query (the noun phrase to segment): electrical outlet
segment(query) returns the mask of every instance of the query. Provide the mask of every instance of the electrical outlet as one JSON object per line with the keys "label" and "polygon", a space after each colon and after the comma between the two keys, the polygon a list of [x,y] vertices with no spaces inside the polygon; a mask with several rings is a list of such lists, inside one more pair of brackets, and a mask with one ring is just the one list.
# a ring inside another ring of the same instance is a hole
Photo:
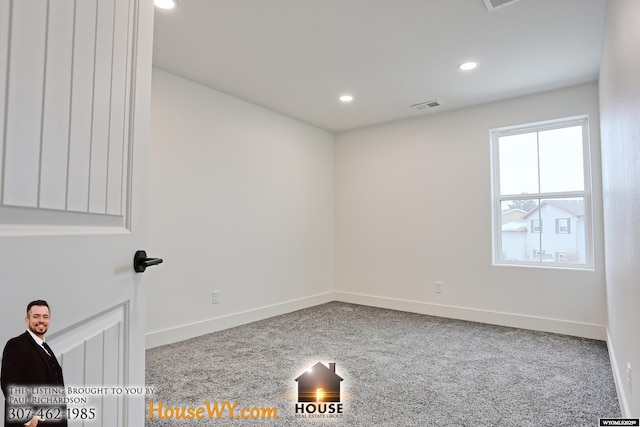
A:
{"label": "electrical outlet", "polygon": [[443,282],[436,281],[435,283],[435,287],[434,289],[436,293],[442,293],[443,289]]}
{"label": "electrical outlet", "polygon": [[217,291],[212,291],[212,304],[216,304],[220,303],[220,291],[216,290]]}
{"label": "electrical outlet", "polygon": [[626,380],[629,393],[629,395],[632,395],[632,376],[631,363],[629,362],[627,363],[626,376]]}

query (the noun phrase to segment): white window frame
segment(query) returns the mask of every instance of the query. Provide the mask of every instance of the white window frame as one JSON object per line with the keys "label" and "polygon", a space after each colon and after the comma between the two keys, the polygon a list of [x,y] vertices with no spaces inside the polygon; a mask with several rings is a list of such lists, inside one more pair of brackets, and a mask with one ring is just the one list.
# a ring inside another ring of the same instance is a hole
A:
{"label": "white window frame", "polygon": [[[592,200],[591,157],[588,115],[498,128],[490,130],[492,182],[492,225],[493,265],[504,266],[516,266],[569,269],[579,269],[594,270],[594,265]],[[564,128],[582,125],[583,157],[584,183],[584,191],[555,192],[551,193],[538,193],[502,196],[500,192],[499,147],[499,137]],[[501,206],[503,201],[536,199],[545,200],[571,198],[580,197],[584,198],[585,256],[585,263],[580,263],[529,261],[525,260],[502,260],[502,229]]]}

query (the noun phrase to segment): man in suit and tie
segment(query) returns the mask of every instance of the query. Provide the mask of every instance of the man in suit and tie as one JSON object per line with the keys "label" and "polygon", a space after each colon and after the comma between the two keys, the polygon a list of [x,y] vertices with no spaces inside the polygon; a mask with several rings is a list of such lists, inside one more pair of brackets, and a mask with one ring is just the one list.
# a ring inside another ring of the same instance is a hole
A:
{"label": "man in suit and tie", "polygon": [[48,330],[50,315],[48,303],[43,300],[37,300],[28,304],[25,322],[28,329],[25,333],[8,341],[3,352],[0,383],[5,397],[5,427],[21,426],[67,426],[63,375],[62,370],[52,350],[45,341],[45,334]]}

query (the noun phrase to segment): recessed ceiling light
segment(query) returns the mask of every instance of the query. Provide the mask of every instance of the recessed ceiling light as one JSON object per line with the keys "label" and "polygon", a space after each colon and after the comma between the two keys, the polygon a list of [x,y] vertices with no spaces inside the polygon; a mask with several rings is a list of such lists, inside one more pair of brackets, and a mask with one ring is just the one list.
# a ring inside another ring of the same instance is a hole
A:
{"label": "recessed ceiling light", "polygon": [[474,69],[479,65],[475,62],[471,61],[467,62],[466,62],[459,65],[458,68],[463,71],[469,71]]}
{"label": "recessed ceiling light", "polygon": [[156,7],[163,9],[170,9],[175,8],[176,4],[175,0],[154,0],[154,3]]}
{"label": "recessed ceiling light", "polygon": [[343,95],[339,97],[339,100],[344,103],[348,103],[353,101],[353,96],[349,95]]}

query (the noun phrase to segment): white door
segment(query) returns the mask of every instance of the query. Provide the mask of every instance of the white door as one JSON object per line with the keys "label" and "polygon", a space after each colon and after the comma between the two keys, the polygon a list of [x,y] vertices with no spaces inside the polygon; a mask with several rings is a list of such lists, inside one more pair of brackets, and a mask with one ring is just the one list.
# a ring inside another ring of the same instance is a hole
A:
{"label": "white door", "polygon": [[51,309],[51,323],[47,338],[63,365],[66,386],[102,386],[113,389],[110,394],[83,393],[88,402],[76,406],[94,409],[91,423],[78,411],[78,419],[69,425],[144,426],[144,395],[124,392],[124,387],[144,387],[145,276],[133,271],[134,252],[145,247],[146,186],[153,15],[152,0],[0,0],[0,346],[24,331],[25,304],[34,299],[47,299]]}

